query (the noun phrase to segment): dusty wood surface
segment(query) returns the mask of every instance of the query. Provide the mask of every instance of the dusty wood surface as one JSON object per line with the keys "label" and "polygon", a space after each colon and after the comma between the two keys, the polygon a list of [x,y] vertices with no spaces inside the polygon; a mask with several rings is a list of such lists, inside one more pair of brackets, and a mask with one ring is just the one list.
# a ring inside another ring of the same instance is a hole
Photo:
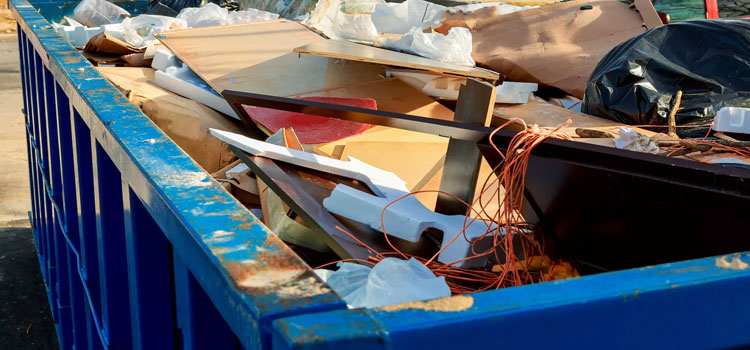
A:
{"label": "dusty wood surface", "polygon": [[[566,132],[571,136],[576,137],[575,128],[582,128],[591,129],[609,132],[618,135],[618,128],[622,126],[631,128],[650,137],[656,134],[656,132],[623,124],[606,119],[574,111],[542,101],[532,99],[526,104],[519,104],[515,105],[505,104],[497,104],[493,110],[492,125],[497,126],[501,125],[512,119],[522,119],[528,126],[535,124],[544,127],[556,127],[562,124],[569,119],[572,120],[572,124],[562,130]],[[520,130],[520,124],[512,124],[509,128],[515,130]]]}

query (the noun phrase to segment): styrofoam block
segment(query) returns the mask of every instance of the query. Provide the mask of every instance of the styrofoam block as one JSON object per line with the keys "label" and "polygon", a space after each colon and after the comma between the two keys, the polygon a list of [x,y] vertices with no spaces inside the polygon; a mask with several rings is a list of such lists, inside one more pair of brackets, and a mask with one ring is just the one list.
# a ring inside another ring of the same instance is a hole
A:
{"label": "styrofoam block", "polygon": [[181,64],[178,60],[175,54],[170,51],[166,50],[156,50],[156,52],[154,53],[151,67],[157,70],[164,72],[168,67],[177,66],[181,66]]}
{"label": "styrofoam block", "polygon": [[[323,204],[326,209],[333,213],[367,225],[382,232],[381,213],[386,226],[385,231],[390,235],[416,243],[427,228],[435,228],[444,232],[443,245],[448,244],[464,227],[464,221],[471,222],[465,216],[457,215],[450,216],[433,212],[420,203],[415,197],[409,196],[389,206],[388,204],[410,193],[404,181],[395,174],[369,165],[352,157],[348,161],[344,161],[295,150],[246,137],[241,135],[214,129],[210,129],[211,134],[221,140],[251,154],[358,180],[366,184],[375,194],[374,196],[345,185],[337,185],[328,198],[324,199]],[[459,237],[439,255],[438,262],[450,263],[472,255],[471,246],[464,237]],[[475,240],[489,230],[497,230],[496,225],[475,219],[465,230],[467,240]],[[466,267],[483,266],[487,263],[487,257],[468,260],[454,265]],[[487,235],[487,239],[491,240],[493,235]],[[479,245],[488,245],[483,241]]]}
{"label": "styrofoam block", "polygon": [[[122,29],[120,24],[111,24],[98,27],[88,27],[80,25],[64,25],[53,23],[53,26],[58,32],[62,36],[76,48],[83,48],[92,37],[104,31],[118,39],[123,40],[122,33]],[[77,23],[73,20],[69,18],[68,22],[73,21],[72,23]]]}
{"label": "styrofoam block", "polygon": [[[452,263],[473,255],[472,246],[468,241],[477,240],[489,230],[497,230],[497,226],[480,220],[471,220],[462,215],[443,215],[428,209],[412,195],[394,202],[409,193],[405,191],[391,197],[382,197],[374,196],[345,185],[340,184],[335,187],[330,196],[323,201],[324,207],[330,212],[367,225],[372,228],[390,235],[416,243],[427,228],[437,229],[443,232],[443,239],[441,247],[446,247],[438,257],[438,261],[445,263]],[[458,267],[476,267],[486,265],[488,256],[485,256],[453,264]],[[479,242],[476,251],[480,252],[491,247],[492,234],[488,234],[485,241]],[[466,239],[460,237],[451,243],[455,236],[464,229],[464,221],[469,225],[465,230]]]}
{"label": "styrofoam block", "polygon": [[712,128],[717,131],[737,133],[750,134],[750,108],[736,107],[723,107],[718,112],[714,119]]}
{"label": "styrofoam block", "polygon": [[[457,99],[461,85],[465,84],[466,78],[443,76],[438,74],[415,72],[403,70],[389,70],[390,73],[414,88],[420,90],[429,96],[446,99]],[[495,103],[521,104],[527,103],[530,95],[538,89],[538,84],[534,83],[512,82],[507,81],[497,87],[496,98]]]}
{"label": "styrofoam block", "polygon": [[62,36],[76,48],[81,48],[85,46],[88,42],[90,38],[104,31],[104,27],[91,27],[91,28],[83,26],[68,26],[57,24],[53,24],[54,27],[58,32]]}

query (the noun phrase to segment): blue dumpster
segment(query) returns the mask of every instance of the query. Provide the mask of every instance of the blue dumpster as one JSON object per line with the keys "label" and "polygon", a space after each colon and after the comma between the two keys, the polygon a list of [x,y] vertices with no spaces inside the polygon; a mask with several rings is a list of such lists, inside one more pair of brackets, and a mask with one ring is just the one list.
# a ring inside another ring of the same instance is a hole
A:
{"label": "blue dumpster", "polygon": [[[750,346],[750,303],[743,298],[750,294],[750,252],[607,273],[371,310],[347,309],[345,303],[312,273],[310,267],[207,174],[99,73],[50,26],[71,12],[76,2],[11,0],[11,8],[17,20],[32,201],[30,216],[41,269],[62,349],[410,349],[460,349],[468,347],[597,348],[726,348]],[[114,1],[133,13],[144,13],[149,1]]]}

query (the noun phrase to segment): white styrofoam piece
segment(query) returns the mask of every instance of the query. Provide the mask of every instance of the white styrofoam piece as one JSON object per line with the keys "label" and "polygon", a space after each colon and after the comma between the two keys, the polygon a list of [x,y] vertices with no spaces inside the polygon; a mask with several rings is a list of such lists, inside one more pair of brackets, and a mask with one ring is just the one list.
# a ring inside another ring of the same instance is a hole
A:
{"label": "white styrofoam piece", "polygon": [[[457,77],[444,76],[436,74],[425,73],[402,70],[389,70],[390,73],[414,88],[420,90],[429,96],[447,99],[457,99],[461,85],[465,84],[466,79]],[[497,87],[496,98],[496,103],[520,104],[527,104],[530,94],[538,90],[538,84],[534,83],[512,82],[507,81]]]}
{"label": "white styrofoam piece", "polygon": [[[92,37],[104,31],[109,35],[122,40],[122,30],[120,24],[115,24],[105,25],[98,27],[88,27],[78,24],[64,25],[53,23],[53,26],[61,36],[62,36],[76,48],[83,48]],[[72,19],[68,19],[69,23],[78,23]]]}
{"label": "white styrofoam piece", "polygon": [[218,94],[199,77],[188,67],[178,60],[175,55],[170,52],[163,50],[158,50],[154,55],[151,67],[156,69],[154,82],[158,86],[182,96],[199,102],[209,107],[236,119],[240,119],[226,100]]}
{"label": "white styrofoam piece", "polygon": [[511,82],[507,81],[497,87],[495,103],[524,104],[528,102],[530,95],[538,89],[538,84],[534,83],[516,82]]}
{"label": "white styrofoam piece", "polygon": [[[462,215],[445,215],[437,213],[427,208],[413,196],[407,197],[393,203],[397,199],[408,194],[406,190],[397,196],[387,197],[374,196],[345,185],[340,184],[335,187],[330,196],[323,201],[324,207],[330,212],[367,225],[372,228],[392,236],[416,243],[427,228],[434,228],[443,232],[443,239],[441,247],[448,245],[440,254],[437,260],[443,263],[451,263],[473,255],[472,246],[468,241],[476,240],[489,230],[497,230],[497,226],[480,220],[471,220]],[[473,267],[484,266],[487,261],[487,256],[456,263],[456,267]],[[477,243],[486,248],[491,246],[492,235],[488,234],[485,238],[487,242]],[[464,230],[466,238],[460,237],[451,243],[455,236],[464,229],[464,221],[469,225]],[[480,252],[484,250],[478,246],[476,250]]]}
{"label": "white styrofoam piece", "polygon": [[76,48],[81,48],[85,46],[88,42],[90,38],[104,31],[104,27],[93,27],[91,28],[83,26],[77,26],[71,25],[67,26],[54,23],[53,26],[58,32],[62,36]]}
{"label": "white styrofoam piece", "polygon": [[[390,235],[416,243],[427,228],[435,228],[444,232],[443,246],[453,239],[464,227],[465,216],[457,215],[449,216],[433,212],[420,203],[415,197],[409,196],[389,206],[388,204],[409,193],[404,181],[395,174],[369,165],[352,157],[347,161],[339,160],[295,150],[246,137],[241,135],[214,129],[210,129],[211,134],[221,140],[251,154],[358,180],[366,184],[375,194],[374,196],[345,185],[336,186],[329,197],[323,200],[324,207],[331,212],[362,223],[382,232],[381,212],[386,225],[385,230]],[[438,262],[450,263],[472,255],[471,246],[463,237],[459,237],[439,255]],[[466,239],[471,240],[478,238],[488,230],[497,230],[496,225],[477,220],[466,228]],[[488,259],[484,258],[478,258],[455,264],[455,266],[483,266]],[[487,239],[493,239],[488,234]]]}
{"label": "white styrofoam piece", "polygon": [[723,107],[718,112],[714,119],[712,128],[716,131],[737,133],[750,134],[750,108],[736,107]]}
{"label": "white styrofoam piece", "polygon": [[242,172],[248,169],[248,166],[246,165],[247,164],[241,163],[236,166],[226,171],[226,176],[228,179],[232,179],[233,177],[230,175],[233,173],[237,173]]}
{"label": "white styrofoam piece", "polygon": [[175,54],[170,51],[166,50],[155,50],[157,51],[153,54],[153,58],[151,67],[159,71],[165,72],[168,67],[175,66],[181,66]]}

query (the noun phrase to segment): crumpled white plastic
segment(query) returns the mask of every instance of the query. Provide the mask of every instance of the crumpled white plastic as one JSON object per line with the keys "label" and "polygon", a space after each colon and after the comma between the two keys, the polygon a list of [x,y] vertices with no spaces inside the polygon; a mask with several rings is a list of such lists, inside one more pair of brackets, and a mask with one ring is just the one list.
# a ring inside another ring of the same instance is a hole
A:
{"label": "crumpled white plastic", "polygon": [[501,15],[537,7],[538,6],[525,6],[523,7],[498,3],[481,3],[469,4],[452,7],[448,7],[441,5],[432,3],[422,0],[407,0],[401,3],[387,3],[375,5],[375,7],[371,14],[373,23],[379,33],[402,34],[406,33],[414,27],[423,29],[429,27],[438,27],[442,22],[444,12],[469,12],[488,7],[495,7],[495,15]]}
{"label": "crumpled white plastic", "polygon": [[413,27],[397,41],[388,41],[376,43],[377,45],[391,49],[418,55],[424,57],[433,59],[448,63],[452,63],[467,66],[475,66],[475,62],[471,56],[472,48],[472,37],[471,33],[467,28],[459,27],[450,28],[448,35],[444,35],[440,33],[424,33],[419,27]]}
{"label": "crumpled white plastic", "polygon": [[338,0],[319,0],[315,8],[310,14],[302,23],[306,25],[314,28],[322,32],[331,39],[348,40],[363,42],[372,42],[374,38],[379,35],[367,11],[371,11],[375,4],[384,0],[370,0],[367,2],[355,2],[351,3]]}
{"label": "crumpled white plastic", "polygon": [[181,10],[177,17],[186,21],[188,26],[192,28],[221,25],[242,23],[253,22],[276,19],[280,16],[276,14],[255,9],[250,9],[241,11],[229,12],[225,9],[213,3],[208,3],[201,7],[197,7],[185,8]]}
{"label": "crumpled white plastic", "polygon": [[343,262],[339,264],[339,270],[332,272],[325,272],[318,270],[318,275],[338,294],[345,300],[350,308],[372,308],[408,302],[432,299],[451,296],[451,292],[443,277],[437,277],[424,265],[413,258],[406,260],[395,258],[385,258],[372,268],[359,264]]}
{"label": "crumpled white plastic", "polygon": [[187,29],[187,22],[182,19],[164,16],[154,15],[141,15],[124,19],[121,24],[123,37],[125,41],[132,46],[139,48],[147,45],[149,41],[155,40],[154,34],[165,31],[180,29]]}
{"label": "crumpled white plastic", "polygon": [[122,8],[105,0],[82,0],[75,8],[73,18],[78,22],[89,27],[95,27],[107,24],[112,24],[121,22],[126,17],[130,16],[130,13]]}
{"label": "crumpled white plastic", "polygon": [[414,27],[423,28],[430,26],[438,26],[447,7],[422,0],[408,0],[401,3],[386,3],[375,5],[374,10],[371,15],[373,23],[379,33],[404,34]]}
{"label": "crumpled white plastic", "polygon": [[626,149],[640,152],[651,153],[657,153],[661,151],[656,140],[654,140],[643,134],[637,132],[630,128],[624,127],[619,127],[619,134],[618,138],[614,139],[615,145],[618,149]]}

